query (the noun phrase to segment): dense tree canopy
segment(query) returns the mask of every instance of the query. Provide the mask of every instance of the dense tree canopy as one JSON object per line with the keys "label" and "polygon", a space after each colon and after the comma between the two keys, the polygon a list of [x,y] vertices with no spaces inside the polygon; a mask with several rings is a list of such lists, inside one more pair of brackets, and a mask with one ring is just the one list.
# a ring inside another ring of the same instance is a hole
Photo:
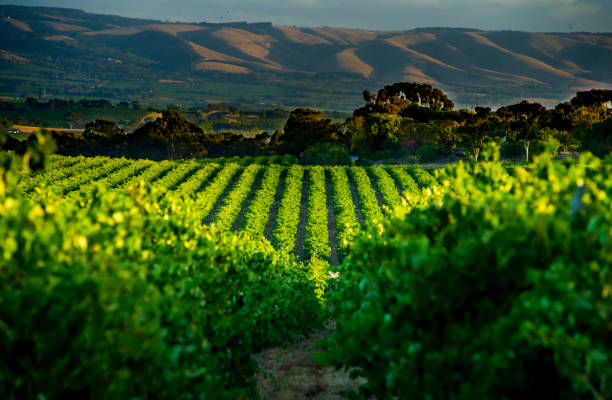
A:
{"label": "dense tree canopy", "polygon": [[481,115],[476,114],[468,123],[457,128],[457,133],[460,139],[461,143],[472,151],[475,160],[478,161],[479,154],[485,143],[495,135],[496,127],[495,119],[489,118],[481,118]]}
{"label": "dense tree canopy", "polygon": [[612,149],[612,118],[605,119],[606,120],[580,130],[579,135],[585,149],[599,156],[603,156]]}
{"label": "dense tree canopy", "polygon": [[437,110],[442,109],[447,110],[453,110],[454,104],[441,89],[434,88],[428,84],[420,84],[415,82],[409,83],[405,81],[386,86],[378,92],[377,99],[383,101],[387,101],[391,98],[395,97],[413,102],[422,106],[429,107]]}
{"label": "dense tree canopy", "polygon": [[576,96],[571,100],[571,104],[577,106],[587,106],[608,104],[612,102],[612,90],[594,89],[588,91],[578,92]]}
{"label": "dense tree canopy", "polygon": [[141,136],[156,137],[168,140],[173,140],[180,137],[196,135],[203,135],[203,129],[193,122],[187,119],[177,110],[167,110],[162,113],[162,117],[147,123],[140,128],[134,131],[135,136]]}
{"label": "dense tree canopy", "polygon": [[499,108],[496,112],[496,114],[505,120],[516,119],[532,119],[540,117],[546,110],[544,106],[539,103],[531,103],[525,100],[524,100],[519,103]]}
{"label": "dense tree canopy", "polygon": [[380,150],[385,142],[397,143],[400,130],[402,119],[398,115],[374,113],[367,116],[364,121],[364,127],[367,133],[366,137],[368,143],[373,150]]}
{"label": "dense tree canopy", "polygon": [[84,135],[90,137],[102,137],[109,138],[114,136],[123,134],[123,130],[121,127],[117,126],[115,121],[107,119],[101,118],[87,124],[84,131]]}
{"label": "dense tree canopy", "polygon": [[184,117],[178,110],[171,109],[163,112],[162,117],[147,123],[140,128],[134,131],[133,135],[137,137],[145,137],[167,143],[169,152],[169,159],[175,159],[178,145],[182,148],[181,153],[189,153],[187,147],[193,147],[194,152],[201,152],[201,149],[197,149],[199,141],[204,138],[204,133],[201,127]]}
{"label": "dense tree canopy", "polygon": [[72,129],[82,124],[85,117],[85,115],[84,114],[80,112],[76,112],[72,111],[73,112],[68,112],[64,114],[64,118],[69,128]]}
{"label": "dense tree canopy", "polygon": [[[374,94],[366,89],[362,93],[365,104],[353,112],[353,116],[342,123],[333,122],[330,118],[340,119],[338,114],[300,107],[292,111],[280,110],[243,112],[230,105],[210,105],[205,110],[197,108],[183,109],[175,106],[163,112],[161,117],[143,125],[132,134],[124,135],[126,122],[101,119],[87,123],[84,134],[63,132],[54,136],[62,154],[109,155],[160,159],[208,156],[221,156],[277,154],[301,154],[307,149],[320,144],[340,145],[356,156],[367,159],[396,158],[400,159],[415,155],[421,146],[435,147],[439,155],[451,155],[457,150],[469,151],[477,159],[480,148],[488,141],[495,141],[502,145],[502,153],[514,159],[522,152],[525,159],[529,158],[530,145],[534,144],[536,154],[550,138],[558,141],[564,149],[573,151],[588,150],[600,155],[606,154],[612,150],[612,142],[609,138],[609,121],[612,117],[612,90],[595,89],[578,93],[570,100],[547,110],[541,103],[526,100],[494,109],[483,104],[471,109],[454,109],[454,104],[443,91],[430,85],[413,82],[399,82],[385,86]],[[75,100],[51,99],[43,103],[34,98],[28,98],[22,108],[30,111],[35,109],[63,111],[61,121],[72,127],[80,125],[83,119],[83,107],[106,108],[110,103],[106,100]],[[141,107],[135,103],[121,102],[116,106],[124,111]],[[18,106],[9,102],[0,102],[0,109],[15,112]],[[247,135],[235,127],[251,126],[256,135]],[[254,124],[258,116],[274,120],[268,125]],[[12,143],[9,147],[17,147],[16,139],[5,139]],[[264,129],[275,133],[270,136]],[[73,105],[80,108],[70,111]],[[4,125],[13,126],[7,120]]]}
{"label": "dense tree canopy", "polygon": [[401,82],[386,86],[378,91],[375,97],[367,90],[363,92],[363,97],[366,103],[364,106],[354,111],[354,116],[363,116],[374,113],[403,114],[407,108],[416,106],[426,108],[432,110],[440,110],[449,111],[453,109],[454,104],[441,89],[434,88],[428,84],[421,84],[414,82]]}
{"label": "dense tree canopy", "polygon": [[[457,145],[473,153],[476,160],[483,145],[490,140],[498,141],[506,146],[520,146],[527,161],[531,143],[542,143],[552,139],[567,147],[594,151],[599,154],[604,154],[612,150],[612,144],[605,134],[606,120],[612,117],[612,91],[596,89],[579,93],[569,102],[562,103],[549,110],[539,103],[525,100],[493,110],[486,106],[477,106],[473,109],[452,110],[453,104],[442,91],[425,84],[401,82],[385,86],[374,96],[367,90],[363,92],[364,106],[354,111],[354,116],[347,121],[346,127],[357,138],[358,150],[362,155],[385,148],[404,148],[414,154],[419,147],[435,145],[440,154],[449,154]],[[394,115],[399,118],[393,129],[389,130],[389,122]],[[391,134],[380,134],[385,132],[394,132]],[[397,142],[401,146],[392,146]]]}
{"label": "dense tree canopy", "polygon": [[283,134],[279,139],[279,143],[283,149],[290,153],[297,154],[303,151],[307,148],[317,143],[327,143],[339,141],[342,134],[340,124],[332,123],[331,120],[325,118],[324,112],[305,108],[299,108],[291,112],[291,113],[285,125]]}

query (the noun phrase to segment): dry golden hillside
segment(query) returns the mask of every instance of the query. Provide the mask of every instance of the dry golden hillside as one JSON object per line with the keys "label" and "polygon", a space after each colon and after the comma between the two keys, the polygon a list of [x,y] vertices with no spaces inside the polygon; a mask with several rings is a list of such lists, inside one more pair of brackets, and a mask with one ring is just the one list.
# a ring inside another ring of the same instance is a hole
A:
{"label": "dry golden hillside", "polygon": [[30,65],[63,69],[70,68],[76,59],[87,59],[90,65],[103,65],[109,61],[131,71],[145,70],[149,72],[135,72],[137,79],[146,79],[147,75],[164,76],[176,72],[178,80],[186,80],[189,74],[195,79],[202,74],[219,73],[240,76],[252,74],[255,80],[261,73],[276,74],[290,73],[293,80],[298,73],[308,77],[329,74],[337,74],[371,81],[373,86],[394,81],[409,80],[432,83],[450,91],[457,87],[477,93],[480,89],[537,88],[542,91],[587,89],[595,86],[605,88],[612,87],[612,34],[566,33],[540,33],[509,31],[487,31],[447,28],[427,28],[398,32],[386,32],[332,27],[310,28],[275,26],[269,23],[172,23],[90,14],[78,10],[8,6],[0,6],[0,47],[4,62],[17,63],[28,60]]}

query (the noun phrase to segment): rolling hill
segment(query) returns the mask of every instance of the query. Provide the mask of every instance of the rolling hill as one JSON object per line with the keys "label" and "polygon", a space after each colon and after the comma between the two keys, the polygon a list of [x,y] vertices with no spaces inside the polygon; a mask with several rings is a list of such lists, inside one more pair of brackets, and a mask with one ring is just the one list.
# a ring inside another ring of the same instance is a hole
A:
{"label": "rolling hill", "polygon": [[[148,82],[185,82],[195,92],[210,80],[269,85],[274,81],[292,82],[287,86],[306,90],[311,83],[313,94],[321,92],[321,96],[357,96],[349,101],[358,104],[361,100],[358,94],[363,89],[375,89],[386,83],[405,80],[431,83],[444,89],[460,104],[501,102],[521,97],[538,97],[555,102],[582,88],[612,87],[612,33],[540,33],[509,31],[485,31],[449,28],[426,28],[396,32],[385,32],[338,28],[304,28],[275,26],[269,23],[206,23],[184,24],[92,14],[71,9],[13,6],[0,6],[0,69],[3,73],[0,94],[9,95],[11,91],[18,96],[37,91],[46,82],[60,80],[70,89],[67,94],[75,94],[74,87],[80,85],[84,95],[93,87],[108,86],[109,82],[139,82],[143,84],[127,84],[113,96],[130,97]],[[329,80],[344,81],[351,90],[324,92]],[[252,100],[266,98],[266,93],[252,95]],[[275,94],[271,93],[266,101],[274,102]],[[55,91],[54,85],[49,84],[51,94]],[[289,90],[278,96],[287,97]]]}

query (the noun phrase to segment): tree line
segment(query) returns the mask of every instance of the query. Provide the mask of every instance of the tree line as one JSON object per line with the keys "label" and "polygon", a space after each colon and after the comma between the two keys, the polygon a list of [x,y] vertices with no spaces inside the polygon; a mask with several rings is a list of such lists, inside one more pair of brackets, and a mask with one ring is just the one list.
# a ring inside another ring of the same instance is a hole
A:
{"label": "tree line", "polygon": [[435,155],[448,155],[457,150],[469,151],[476,161],[482,147],[489,141],[499,141],[507,158],[529,160],[530,147],[551,141],[556,148],[562,147],[568,150],[589,151],[601,156],[612,151],[612,90],[595,89],[578,93],[569,101],[561,103],[549,110],[537,102],[522,101],[493,110],[489,107],[477,106],[474,110],[454,108],[453,102],[440,90],[424,84],[402,82],[383,87],[374,97],[368,90],[363,93],[365,104],[353,112],[353,116],[341,124],[334,124],[324,119],[321,113],[315,110],[299,109],[292,113],[278,142],[285,145],[287,151],[298,152],[303,151],[310,146],[324,142],[345,147],[348,152],[368,158],[391,154],[418,155],[420,150],[431,149]]}
{"label": "tree line", "polygon": [[216,133],[200,121],[194,122],[188,109],[185,116],[177,106],[164,111],[161,116],[128,134],[112,120],[98,119],[87,124],[83,133],[66,132],[54,134],[60,154],[103,155],[158,159],[169,159],[212,156],[256,156],[272,154],[292,154],[316,163],[325,163],[326,156],[334,163],[349,163],[351,156],[372,160],[376,159],[410,157],[423,161],[444,155],[449,155],[459,150],[469,152],[477,161],[482,147],[491,140],[502,144],[502,154],[505,158],[529,160],[529,154],[534,145],[538,148],[544,143],[574,151],[590,151],[600,156],[612,151],[612,90],[595,89],[579,92],[570,100],[549,109],[536,102],[523,101],[493,110],[489,107],[479,106],[474,109],[455,109],[453,101],[441,90],[426,84],[399,82],[384,87],[374,95],[368,91],[363,92],[364,105],[354,111],[351,117],[342,122],[334,122],[322,111],[305,108],[298,108],[290,112],[282,130],[260,133],[251,137],[234,133]]}

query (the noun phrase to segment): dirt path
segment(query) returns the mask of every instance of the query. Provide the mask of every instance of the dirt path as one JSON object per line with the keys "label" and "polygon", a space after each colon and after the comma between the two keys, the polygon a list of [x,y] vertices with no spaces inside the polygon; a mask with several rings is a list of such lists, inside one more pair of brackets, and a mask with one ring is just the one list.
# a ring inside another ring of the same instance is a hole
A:
{"label": "dirt path", "polygon": [[348,177],[349,187],[351,194],[352,200],[357,218],[358,222],[360,225],[364,223],[364,219],[363,215],[359,206],[359,200],[357,192],[355,188],[352,176],[349,173]]}
{"label": "dirt path", "polygon": [[393,180],[395,184],[397,190],[401,197],[402,196],[403,196],[402,188],[400,182],[394,173],[392,173],[392,171],[388,169],[385,169],[386,171]]}
{"label": "dirt path", "polygon": [[310,177],[310,169],[305,169],[304,171],[302,187],[302,194],[300,208],[300,219],[296,236],[294,252],[299,260],[303,259],[304,251],[304,246],[308,213],[308,199],[309,201],[308,191],[310,183],[309,181]]}
{"label": "dirt path", "polygon": [[150,168],[150,165],[142,165],[144,166],[138,168],[134,170],[132,175],[128,176],[125,177],[118,182],[113,186],[114,189],[122,187],[129,181],[135,177],[140,175],[149,168]]}
{"label": "dirt path", "polygon": [[163,178],[174,169],[174,166],[168,166],[168,167],[162,170],[158,175],[152,176],[150,180],[145,183],[148,183],[150,185],[152,185],[157,181],[162,179]]}
{"label": "dirt path", "polygon": [[182,184],[188,180],[198,171],[198,167],[193,167],[193,168],[187,171],[184,176],[168,188],[168,192],[173,192],[177,190]]}
{"label": "dirt path", "polygon": [[205,224],[208,225],[212,224],[219,210],[225,202],[225,200],[228,195],[234,187],[236,182],[237,182],[244,172],[244,168],[239,168],[230,180],[217,200],[215,205],[208,215],[205,220]]}
{"label": "dirt path", "polygon": [[210,174],[208,178],[202,181],[200,187],[196,190],[195,194],[202,192],[212,183],[219,173],[223,170],[224,166],[219,166]]}
{"label": "dirt path", "polygon": [[264,168],[261,168],[257,175],[255,180],[247,197],[242,205],[238,216],[231,230],[235,232],[243,229],[244,218],[249,207],[251,202],[255,196],[256,192],[260,189],[264,174]]}
{"label": "dirt path", "polygon": [[288,171],[285,167],[282,172],[280,177],[274,202],[270,211],[268,220],[266,226],[264,230],[264,237],[273,243],[273,234],[280,205],[285,186],[285,182]]}
{"label": "dirt path", "polygon": [[378,202],[380,208],[383,215],[386,215],[386,211],[383,205],[385,205],[384,200],[381,193],[380,192],[376,178],[370,169],[366,168],[365,170],[370,180],[370,184],[372,188],[373,189]]}
{"label": "dirt path", "polygon": [[[17,125],[13,125],[12,128],[17,129],[19,129],[21,133],[29,133],[27,134],[33,133],[42,128],[43,127],[33,126]],[[84,131],[84,129],[74,129],[62,128],[48,127],[44,129],[46,129],[50,131],[67,132],[71,132],[80,133]]]}
{"label": "dirt path", "polygon": [[333,186],[332,184],[329,170],[326,169],[325,173],[326,199],[328,214],[327,220],[328,224],[328,243],[331,249],[329,262],[333,265],[337,265],[339,262],[337,251],[337,232],[336,228],[333,201]]}
{"label": "dirt path", "polygon": [[359,385],[363,383],[363,379],[354,381],[350,379],[347,372],[330,367],[323,367],[313,360],[312,355],[317,352],[316,343],[331,336],[335,332],[335,327],[333,322],[324,329],[297,343],[284,348],[271,348],[253,356],[262,370],[257,374],[258,385],[258,391],[262,399],[282,400],[287,399],[312,399],[321,400],[344,399],[346,389],[357,389]]}

